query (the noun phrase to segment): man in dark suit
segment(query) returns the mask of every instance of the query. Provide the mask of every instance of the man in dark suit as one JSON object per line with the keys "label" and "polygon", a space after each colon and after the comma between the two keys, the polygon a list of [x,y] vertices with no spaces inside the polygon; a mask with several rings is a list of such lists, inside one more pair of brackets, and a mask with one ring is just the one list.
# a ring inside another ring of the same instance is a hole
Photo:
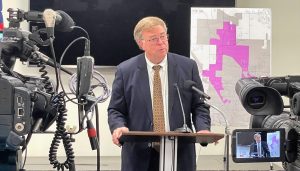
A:
{"label": "man in dark suit", "polygon": [[254,134],[254,138],[255,142],[253,142],[250,146],[250,157],[259,158],[270,157],[270,152],[268,146],[268,145],[265,141],[261,141],[261,135],[259,133],[255,133],[257,134]]}
{"label": "man in dark suit", "polygon": [[[202,91],[203,88],[196,62],[190,59],[173,53],[168,53],[169,49],[167,29],[165,22],[159,18],[155,17],[146,17],[139,21],[134,30],[134,37],[140,49],[145,52],[130,59],[120,64],[117,68],[115,79],[113,83],[111,100],[108,109],[108,121],[114,144],[121,146],[119,140],[123,132],[134,131],[157,131],[156,120],[154,116],[159,110],[163,114],[164,131],[173,131],[183,125],[183,116],[178,96],[174,87],[174,83],[182,84],[185,80],[191,80],[197,83]],[[122,171],[159,171],[159,152],[153,148],[152,143],[124,143],[122,146],[122,165],[121,167]],[[186,121],[189,128],[192,128],[192,120],[194,125],[195,130],[200,133],[205,133],[209,132],[211,123],[209,112],[209,107],[201,100],[199,95],[188,90],[181,90],[181,95],[184,109],[186,116]],[[178,149],[177,171],[196,171],[196,162],[195,145],[192,143],[179,144]],[[155,100],[157,95],[155,83],[155,72],[152,68],[159,65],[158,73],[161,84],[159,90],[161,100]],[[161,102],[159,106],[163,106],[163,110],[156,109],[157,101]]]}

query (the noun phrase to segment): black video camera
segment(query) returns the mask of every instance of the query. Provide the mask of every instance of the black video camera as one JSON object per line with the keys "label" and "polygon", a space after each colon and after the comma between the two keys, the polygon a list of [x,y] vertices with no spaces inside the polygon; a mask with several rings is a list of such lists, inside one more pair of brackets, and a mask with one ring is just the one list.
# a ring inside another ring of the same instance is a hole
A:
{"label": "black video camera", "polygon": [[[26,149],[32,134],[37,132],[44,133],[56,120],[56,131],[47,133],[53,133],[54,135],[49,151],[49,160],[53,167],[59,170],[66,168],[71,171],[75,170],[74,154],[72,146],[72,142],[74,142],[73,134],[77,134],[85,129],[96,131],[91,121],[92,117],[89,113],[97,109],[97,103],[103,102],[109,97],[110,93],[107,87],[104,77],[99,73],[95,77],[99,84],[91,86],[89,82],[92,78],[93,58],[80,58],[79,62],[80,69],[77,76],[60,66],[56,61],[56,57],[53,44],[54,38],[54,22],[58,31],[68,32],[75,28],[81,28],[88,35],[86,31],[82,28],[74,25],[74,22],[70,16],[64,12],[59,10],[46,9],[43,13],[38,11],[33,11],[25,12],[19,9],[8,9],[9,15],[9,28],[5,28],[3,34],[3,38],[0,43],[0,166],[1,170],[7,171],[16,170],[16,171],[23,170],[22,158],[22,154]],[[78,104],[79,114],[79,130],[70,132],[65,128],[65,124],[67,113],[66,103],[70,101]],[[39,67],[40,77],[25,76],[14,71],[13,68],[17,58],[24,63],[25,61],[34,62]],[[78,98],[78,102],[74,101],[68,96],[63,87],[60,75],[61,70],[73,76],[72,77],[70,89]],[[41,22],[45,24],[46,28],[34,28],[33,33],[24,31],[19,28],[20,24],[23,20],[34,22]],[[57,149],[60,143],[63,143],[66,154],[66,161],[61,163],[57,159]],[[52,66],[55,70],[56,82],[55,86],[47,75],[46,65]],[[79,40],[86,40],[85,55],[89,56],[89,39],[85,37],[79,37],[70,43],[66,50],[74,43]],[[99,150],[98,137],[94,134],[89,136],[91,144],[93,150]],[[104,95],[94,99],[94,96],[91,87],[94,89],[98,87],[103,87]],[[38,50],[42,46],[49,46],[51,50],[52,59]],[[84,79],[80,76],[86,76],[89,71],[88,79]],[[63,91],[58,92],[60,84]],[[81,84],[75,85],[76,81]],[[87,126],[83,125],[86,120]],[[64,53],[60,59],[63,59]],[[75,86],[78,91],[75,91]],[[65,98],[69,99],[67,102]]]}
{"label": "black video camera", "polygon": [[[19,146],[24,145],[24,140],[22,137],[32,131],[34,126],[38,126],[35,131],[44,131],[51,125],[56,114],[56,109],[51,106],[50,98],[51,96],[45,92],[42,80],[43,79],[31,77],[23,77],[27,80],[24,82],[18,78],[13,77],[8,75],[4,73],[0,73],[0,123],[1,121],[0,128],[0,150],[9,149],[13,150],[17,150]],[[42,119],[42,123],[38,123],[40,118]],[[49,117],[53,119],[49,122]]]}
{"label": "black video camera", "polygon": [[39,71],[43,73],[40,78],[31,76],[25,76],[14,71],[13,68],[17,58],[21,61],[25,61],[38,59],[35,52],[38,52],[38,47],[35,45],[47,45],[40,37],[40,30],[32,34],[29,32],[23,31],[19,28],[20,24],[19,23],[24,20],[24,12],[21,10],[8,9],[9,17],[9,27],[3,30],[3,37],[0,43],[0,157],[0,163],[1,170],[19,170],[21,167],[20,157],[22,156],[20,147],[26,149],[27,144],[30,140],[29,135],[35,132],[45,132],[54,122],[57,117],[58,112],[56,99],[54,98],[54,85],[45,72],[44,67]]}
{"label": "black video camera", "polygon": [[[21,22],[27,18],[29,14],[19,9],[15,10],[10,8],[8,9],[9,15],[8,22],[9,20],[9,28],[4,28],[3,37],[0,43],[0,60],[1,64],[0,77],[1,93],[0,100],[0,113],[3,115],[16,115],[13,120],[13,123],[20,123],[24,122],[24,129],[20,131],[15,130],[18,135],[24,135],[28,133],[32,125],[40,118],[48,115],[49,113],[56,112],[51,106],[51,97],[53,94],[53,83],[47,78],[42,76],[41,78],[26,76],[13,71],[13,68],[17,57],[23,62],[30,60],[35,60],[36,54],[39,48],[35,45],[46,45],[40,36],[42,31],[38,31],[34,33],[23,31],[19,28]],[[44,131],[51,125],[47,118],[47,123],[43,122],[43,128],[37,130]],[[30,18],[41,18],[37,16],[35,17],[31,15]],[[11,119],[7,120],[11,122]]]}
{"label": "black video camera", "polygon": [[[252,129],[266,129],[270,131],[275,130],[280,128],[285,130],[285,136],[284,141],[281,145],[281,153],[284,153],[284,158],[283,167],[287,170],[300,170],[300,153],[298,153],[300,143],[299,139],[300,125],[298,118],[300,114],[300,76],[287,76],[285,77],[273,77],[251,78],[244,78],[239,80],[236,84],[235,90],[240,99],[241,102],[246,111],[251,114],[250,127]],[[282,97],[283,96],[287,97],[289,104],[285,106]]]}

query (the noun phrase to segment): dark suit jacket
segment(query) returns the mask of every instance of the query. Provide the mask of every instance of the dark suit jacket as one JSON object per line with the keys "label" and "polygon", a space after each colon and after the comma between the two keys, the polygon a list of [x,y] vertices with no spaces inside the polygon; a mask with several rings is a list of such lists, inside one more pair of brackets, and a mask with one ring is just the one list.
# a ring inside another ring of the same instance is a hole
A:
{"label": "dark suit jacket", "polygon": [[[111,99],[108,109],[108,121],[111,132],[118,127],[128,127],[130,131],[153,131],[152,103],[146,61],[143,53],[120,64],[117,68],[115,79],[113,83]],[[171,53],[167,53],[168,69],[169,109],[169,122],[171,131],[183,126],[183,118],[178,96],[176,90],[173,85],[175,83],[181,84],[186,80],[194,80],[200,87],[203,90],[202,84],[196,62],[186,57]],[[210,130],[210,119],[208,106],[204,104],[199,95],[189,90],[181,90],[181,96],[185,112],[188,127],[192,128],[192,120],[195,127],[196,131],[203,130]],[[140,171],[147,170],[149,166],[150,156],[150,152],[149,143],[124,143],[122,147],[122,171]],[[192,144],[178,144],[178,171],[191,171],[196,170],[195,151],[195,145],[191,143]]]}
{"label": "dark suit jacket", "polygon": [[[264,157],[270,157],[270,152],[268,146],[268,145],[265,141],[261,141],[261,145],[262,155]],[[253,157],[258,157],[257,143],[255,142],[251,144],[250,147],[250,153],[249,155]]]}

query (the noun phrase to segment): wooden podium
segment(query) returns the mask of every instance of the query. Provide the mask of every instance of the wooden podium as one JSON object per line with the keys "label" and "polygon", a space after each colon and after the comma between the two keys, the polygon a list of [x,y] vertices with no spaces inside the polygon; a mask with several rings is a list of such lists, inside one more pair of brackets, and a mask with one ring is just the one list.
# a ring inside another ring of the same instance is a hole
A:
{"label": "wooden podium", "polygon": [[178,142],[183,143],[201,143],[207,144],[215,142],[223,138],[225,134],[211,133],[191,133],[169,132],[159,133],[155,132],[129,131],[131,132],[123,133],[123,134],[120,139],[120,142],[160,142],[160,171],[176,171],[177,169],[177,148]]}

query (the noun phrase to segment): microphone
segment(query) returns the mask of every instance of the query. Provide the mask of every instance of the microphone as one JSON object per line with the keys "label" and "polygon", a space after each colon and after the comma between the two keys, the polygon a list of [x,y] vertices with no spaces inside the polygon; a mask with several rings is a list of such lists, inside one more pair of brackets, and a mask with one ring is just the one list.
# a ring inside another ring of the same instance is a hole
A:
{"label": "microphone", "polygon": [[176,129],[175,131],[177,132],[188,133],[192,132],[190,128],[187,126],[186,121],[185,114],[182,102],[180,93],[177,83],[174,83],[174,87],[176,88],[178,94],[179,100],[180,103],[183,116],[183,122],[184,122],[182,127]]}
{"label": "microphone", "polygon": [[192,90],[196,92],[206,99],[208,99],[208,101],[211,97],[199,89],[198,90],[197,86],[196,82],[195,82],[191,80],[186,80],[184,83],[184,88]]}
{"label": "microphone", "polygon": [[75,26],[75,22],[73,20],[66,12],[59,10],[55,11],[57,12],[57,16],[61,16],[57,18],[58,22],[57,20],[56,30],[58,31],[65,32],[71,32],[73,30],[73,26]]}
{"label": "microphone", "polygon": [[32,54],[32,60],[34,60],[34,61],[39,59],[46,63],[47,64],[52,67],[56,67],[56,66],[60,67],[61,70],[70,75],[73,75],[73,73],[68,70],[64,68],[58,64],[55,65],[53,60],[51,58],[39,51],[34,51]]}
{"label": "microphone", "polygon": [[59,10],[55,11],[51,9],[47,9],[43,12],[37,11],[32,11],[24,12],[23,10],[10,8],[7,11],[9,12],[9,16],[8,21],[9,21],[9,25],[13,27],[18,27],[19,29],[19,24],[16,25],[16,21],[18,23],[24,20],[35,22],[44,22],[46,25],[46,27],[54,27],[55,24],[56,26],[56,30],[58,31],[65,32],[69,32],[73,30],[73,26],[75,26],[75,24],[73,20],[68,14],[63,11]]}
{"label": "microphone", "polygon": [[72,31],[73,27],[75,24],[73,20],[68,14],[61,10],[55,11],[51,9],[45,9],[43,13],[43,20],[45,24],[48,37],[54,37],[54,27],[56,24],[56,29],[59,31],[64,32],[68,32]]}

